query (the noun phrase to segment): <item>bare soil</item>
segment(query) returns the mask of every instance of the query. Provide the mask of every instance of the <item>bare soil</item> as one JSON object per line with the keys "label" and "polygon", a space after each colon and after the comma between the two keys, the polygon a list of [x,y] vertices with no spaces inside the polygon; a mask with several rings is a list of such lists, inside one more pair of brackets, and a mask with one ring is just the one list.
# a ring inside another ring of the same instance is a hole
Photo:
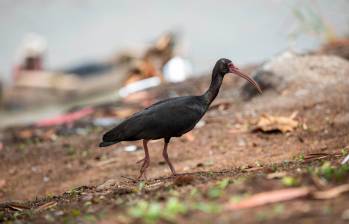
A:
{"label": "bare soil", "polygon": [[[325,94],[312,93],[301,100],[290,95],[267,91],[263,95],[246,102],[241,101],[238,93],[243,81],[235,78],[226,77],[221,91],[212,108],[204,117],[202,125],[181,138],[172,139],[169,148],[170,158],[181,176],[171,177],[169,169],[162,158],[163,141],[154,141],[149,143],[151,162],[148,172],[148,180],[139,182],[131,180],[138,176],[140,165],[135,162],[143,158],[143,150],[129,152],[124,150],[126,146],[133,145],[141,147],[141,142],[125,142],[106,148],[97,148],[102,133],[108,129],[86,125],[74,134],[53,134],[47,128],[42,131],[44,137],[37,140],[12,137],[27,128],[21,127],[5,130],[4,146],[0,151],[0,181],[4,181],[0,189],[0,223],[179,223],[345,223],[349,218],[349,194],[344,194],[325,200],[317,200],[307,197],[240,210],[226,210],[226,205],[257,193],[300,186],[306,186],[319,190],[326,190],[348,182],[349,175],[345,172],[340,178],[324,177],[312,170],[319,170],[327,161],[336,169],[342,167],[340,163],[349,148],[349,89],[344,86],[329,87]],[[210,77],[203,77],[187,81],[185,84],[167,85],[147,91],[148,102],[175,94],[181,95],[202,93],[208,84]],[[294,131],[286,133],[273,132],[267,133],[250,131],[254,124],[262,114],[277,116],[289,116],[295,112],[299,125]],[[91,117],[87,118],[87,122],[95,116],[119,109],[123,104],[96,106],[96,113]],[[165,208],[171,200],[177,201],[169,216],[165,216]],[[282,178],[270,178],[270,174],[283,172]],[[217,187],[223,180],[228,180],[227,186]],[[154,211],[143,209],[141,203],[151,207]],[[292,180],[287,182],[285,176]]]}

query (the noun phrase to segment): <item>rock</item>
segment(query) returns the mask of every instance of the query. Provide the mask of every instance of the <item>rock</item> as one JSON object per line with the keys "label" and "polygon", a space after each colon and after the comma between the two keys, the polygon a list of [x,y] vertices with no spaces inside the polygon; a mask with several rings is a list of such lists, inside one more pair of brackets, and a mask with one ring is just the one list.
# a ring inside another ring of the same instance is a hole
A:
{"label": "rock", "polygon": [[[277,76],[273,73],[270,71],[260,70],[256,70],[252,75],[263,91],[270,90],[276,90],[276,87],[282,82],[282,78],[281,76]],[[257,96],[259,93],[255,87],[249,84],[245,84],[242,88],[242,96],[244,100],[248,100],[255,96]]]}
{"label": "rock", "polygon": [[[308,94],[314,93],[314,90],[322,90],[331,85],[344,84],[349,85],[349,80],[347,76],[349,72],[349,62],[337,56],[315,55],[300,55],[287,51],[265,63],[252,74],[253,78],[260,84],[263,91],[272,90],[283,95],[289,95],[299,97],[303,97]],[[241,94],[246,101],[258,95],[257,92],[246,83],[241,90]]]}

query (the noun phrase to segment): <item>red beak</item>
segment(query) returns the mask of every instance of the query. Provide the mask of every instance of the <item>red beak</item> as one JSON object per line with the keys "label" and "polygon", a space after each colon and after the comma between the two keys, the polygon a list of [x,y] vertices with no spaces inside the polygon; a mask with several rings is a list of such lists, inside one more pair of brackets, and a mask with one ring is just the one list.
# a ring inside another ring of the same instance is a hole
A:
{"label": "red beak", "polygon": [[260,87],[257,82],[247,75],[242,73],[243,72],[240,72],[238,68],[233,65],[235,64],[230,63],[229,66],[229,72],[232,73],[233,73],[245,79],[249,82],[256,87],[259,93],[262,94],[262,91]]}

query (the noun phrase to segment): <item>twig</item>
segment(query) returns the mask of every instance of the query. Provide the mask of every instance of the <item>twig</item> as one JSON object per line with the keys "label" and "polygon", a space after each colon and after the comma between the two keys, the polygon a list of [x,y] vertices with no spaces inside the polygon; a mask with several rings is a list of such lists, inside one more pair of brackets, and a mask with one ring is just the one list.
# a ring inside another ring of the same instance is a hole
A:
{"label": "twig", "polygon": [[136,179],[124,176],[121,176],[121,177],[129,180],[135,183],[139,182],[139,180],[136,180]]}

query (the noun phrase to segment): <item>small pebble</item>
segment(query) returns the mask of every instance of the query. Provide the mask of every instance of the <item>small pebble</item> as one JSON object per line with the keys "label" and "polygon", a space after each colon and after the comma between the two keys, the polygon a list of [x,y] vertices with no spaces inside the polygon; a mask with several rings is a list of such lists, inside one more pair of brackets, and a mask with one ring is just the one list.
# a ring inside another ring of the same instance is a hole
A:
{"label": "small pebble", "polygon": [[137,150],[137,146],[135,145],[128,145],[130,146],[126,146],[124,149],[124,151],[129,152],[133,152]]}

